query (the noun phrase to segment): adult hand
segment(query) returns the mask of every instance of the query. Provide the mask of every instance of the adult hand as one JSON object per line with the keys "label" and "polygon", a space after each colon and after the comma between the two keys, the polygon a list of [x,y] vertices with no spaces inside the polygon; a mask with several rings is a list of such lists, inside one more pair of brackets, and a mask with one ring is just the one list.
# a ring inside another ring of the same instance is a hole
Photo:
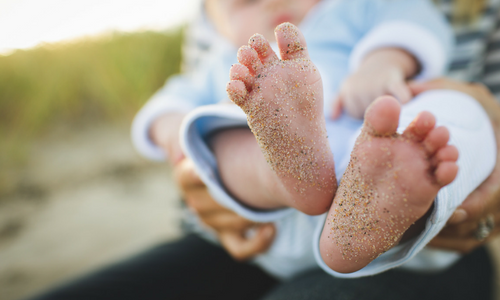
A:
{"label": "adult hand", "polygon": [[[500,234],[500,150],[497,154],[496,165],[491,175],[473,192],[468,196],[461,206],[457,208],[445,227],[428,245],[432,247],[457,251],[463,253],[467,253],[484,244]],[[474,98],[482,105],[489,116],[495,132],[497,144],[497,149],[500,149],[500,107],[494,97],[484,85],[476,83],[467,83],[459,82],[443,78],[423,83],[410,83],[410,88],[415,95],[433,89],[450,89],[459,91],[468,94]],[[493,218],[494,222],[494,227],[488,236],[482,240],[477,239],[476,234],[481,222],[485,222],[488,218]]]}
{"label": "adult hand", "polygon": [[[252,222],[243,218],[232,211],[220,206],[210,195],[207,188],[196,173],[193,162],[189,159],[185,158],[174,166],[175,179],[183,197],[188,206],[197,214],[203,223],[215,231],[222,245],[231,256],[237,260],[246,260],[266,251],[273,242],[275,233],[275,228],[273,224],[260,224]],[[249,236],[248,231],[254,228],[254,233]]]}

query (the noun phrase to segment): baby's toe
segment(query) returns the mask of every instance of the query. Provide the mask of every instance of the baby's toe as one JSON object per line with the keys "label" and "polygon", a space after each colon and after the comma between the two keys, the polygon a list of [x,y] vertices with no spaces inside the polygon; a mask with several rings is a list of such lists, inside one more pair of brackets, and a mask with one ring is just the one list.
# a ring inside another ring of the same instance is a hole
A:
{"label": "baby's toe", "polygon": [[238,80],[230,80],[226,86],[226,91],[230,100],[240,107],[244,104],[248,93],[247,92],[245,85],[242,81]]}
{"label": "baby's toe", "polygon": [[450,184],[455,178],[458,172],[458,166],[456,162],[450,161],[445,161],[440,163],[439,163],[435,171],[435,177],[437,182],[440,186],[444,186]]}
{"label": "baby's toe", "polygon": [[243,65],[239,64],[235,64],[231,66],[230,73],[230,80],[238,80],[243,82],[248,92],[251,92],[255,81],[254,76],[251,75],[247,67]]}
{"label": "baby's toe", "polygon": [[257,53],[255,50],[248,46],[243,46],[238,50],[237,57],[238,61],[243,65],[247,67],[251,75],[255,75],[257,71],[258,70],[259,70],[263,67],[262,63],[259,58]]}
{"label": "baby's toe", "polygon": [[365,124],[369,130],[373,130],[373,134],[378,135],[391,135],[395,133],[397,129],[399,121],[400,111],[400,105],[397,100],[393,97],[389,96],[383,96],[376,99],[367,109],[365,115]]}
{"label": "baby's toe", "polygon": [[294,59],[298,58],[309,59],[309,55],[307,49],[305,38],[301,32],[294,24],[288,23],[283,23],[277,26],[275,30],[275,34],[278,45],[280,52],[281,59],[286,60]]}
{"label": "baby's toe", "polygon": [[420,142],[424,140],[432,129],[435,127],[436,121],[435,117],[430,112],[424,111],[417,115],[417,116],[412,122],[405,130],[403,133],[403,136],[416,142]]}
{"label": "baby's toe", "polygon": [[459,155],[458,151],[456,147],[452,145],[446,145],[443,147],[438,149],[434,155],[430,157],[429,161],[430,161],[431,170],[435,171],[440,163],[445,161],[456,162],[458,159]]}
{"label": "baby's toe", "polygon": [[445,127],[441,126],[436,128],[431,129],[425,138],[423,142],[423,145],[428,155],[432,155],[438,151],[441,148],[447,145],[450,135],[448,129]]}
{"label": "baby's toe", "polygon": [[455,162],[458,160],[459,154],[458,150],[455,146],[451,145],[446,145],[438,150],[436,153],[435,158],[439,161],[451,161]]}
{"label": "baby's toe", "polygon": [[250,38],[248,43],[250,47],[254,49],[257,52],[258,56],[263,64],[275,61],[279,60],[278,59],[278,57],[269,44],[269,42],[260,34],[255,34]]}

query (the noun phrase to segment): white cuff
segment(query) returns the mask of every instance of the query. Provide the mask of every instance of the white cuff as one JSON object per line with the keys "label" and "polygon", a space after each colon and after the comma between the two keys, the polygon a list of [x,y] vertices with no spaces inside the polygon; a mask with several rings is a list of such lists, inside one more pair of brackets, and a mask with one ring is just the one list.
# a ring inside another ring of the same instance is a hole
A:
{"label": "white cuff", "polygon": [[421,72],[414,78],[420,80],[428,80],[439,76],[443,74],[445,70],[447,61],[446,56],[446,50],[443,44],[438,40],[434,34],[422,27],[410,22],[400,21],[389,21],[381,24],[368,32],[356,45],[351,54],[349,64],[351,73],[356,71],[367,54],[380,48],[389,47],[396,47],[404,49],[413,55],[419,62],[421,66]]}
{"label": "white cuff", "polygon": [[197,173],[200,177],[207,187],[211,195],[218,203],[245,218],[255,222],[268,222],[277,220],[293,212],[292,208],[273,210],[255,210],[246,206],[234,199],[226,192],[218,174],[217,160],[207,145],[206,137],[212,132],[224,128],[248,126],[246,116],[242,110],[235,105],[230,104],[224,105],[218,105],[210,105],[199,107],[187,115],[183,121],[180,132],[181,145],[186,156],[190,158],[193,162]]}
{"label": "white cuff", "polygon": [[192,105],[184,104],[182,100],[165,101],[165,99],[153,98],[145,104],[135,117],[132,124],[131,135],[133,144],[138,152],[142,155],[152,160],[161,161],[166,160],[166,155],[163,150],[151,141],[149,134],[150,127],[155,120],[162,115],[172,112],[182,112],[186,113],[193,109]]}

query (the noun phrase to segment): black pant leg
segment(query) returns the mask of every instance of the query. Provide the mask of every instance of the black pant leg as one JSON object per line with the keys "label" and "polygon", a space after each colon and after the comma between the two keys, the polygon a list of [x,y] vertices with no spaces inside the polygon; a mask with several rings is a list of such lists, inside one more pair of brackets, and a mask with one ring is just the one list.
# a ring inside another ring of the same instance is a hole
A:
{"label": "black pant leg", "polygon": [[257,267],[248,264],[234,261],[223,249],[204,240],[195,234],[191,234],[176,241],[161,245],[126,261],[106,268],[32,299],[33,300],[60,300],[65,299],[78,300],[82,299],[101,300],[126,300],[139,299],[143,300],[190,299],[257,299],[270,289],[277,281]]}
{"label": "black pant leg", "polygon": [[485,248],[481,248],[464,257],[458,262],[447,270],[437,273],[415,273],[397,270],[391,270],[374,276],[355,279],[342,279],[333,277],[320,270],[316,270],[301,274],[290,281],[278,286],[262,299],[269,300],[317,300],[321,299],[338,300],[391,300],[395,299],[416,300],[442,300],[446,299],[463,300],[477,299],[488,300],[493,299],[494,287],[494,273],[493,264]]}

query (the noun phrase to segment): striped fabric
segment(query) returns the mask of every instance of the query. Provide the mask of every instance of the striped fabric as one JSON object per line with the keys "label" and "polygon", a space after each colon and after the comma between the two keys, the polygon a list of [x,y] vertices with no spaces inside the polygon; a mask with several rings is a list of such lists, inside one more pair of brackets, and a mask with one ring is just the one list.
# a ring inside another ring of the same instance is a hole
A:
{"label": "striped fabric", "polygon": [[[483,82],[500,100],[500,0],[490,0],[483,12],[473,23],[465,24],[454,24],[453,28],[456,38],[456,47],[452,55],[450,68],[447,76],[458,80]],[[451,19],[453,0],[437,0],[436,3],[438,7],[446,16],[448,20],[452,23]]]}
{"label": "striped fabric", "polygon": [[494,94],[496,98],[500,100],[500,10],[498,9],[494,13],[495,25],[494,30],[492,30],[491,36],[490,34],[487,48],[484,62],[484,66],[482,74],[482,81],[490,90]]}
{"label": "striped fabric", "polygon": [[199,65],[208,58],[205,57],[209,56],[210,50],[216,40],[220,39],[213,26],[204,12],[203,5],[203,1],[198,8],[198,17],[190,24],[189,24],[185,30],[184,36],[183,51],[182,72],[187,73],[192,72],[201,66]]}

